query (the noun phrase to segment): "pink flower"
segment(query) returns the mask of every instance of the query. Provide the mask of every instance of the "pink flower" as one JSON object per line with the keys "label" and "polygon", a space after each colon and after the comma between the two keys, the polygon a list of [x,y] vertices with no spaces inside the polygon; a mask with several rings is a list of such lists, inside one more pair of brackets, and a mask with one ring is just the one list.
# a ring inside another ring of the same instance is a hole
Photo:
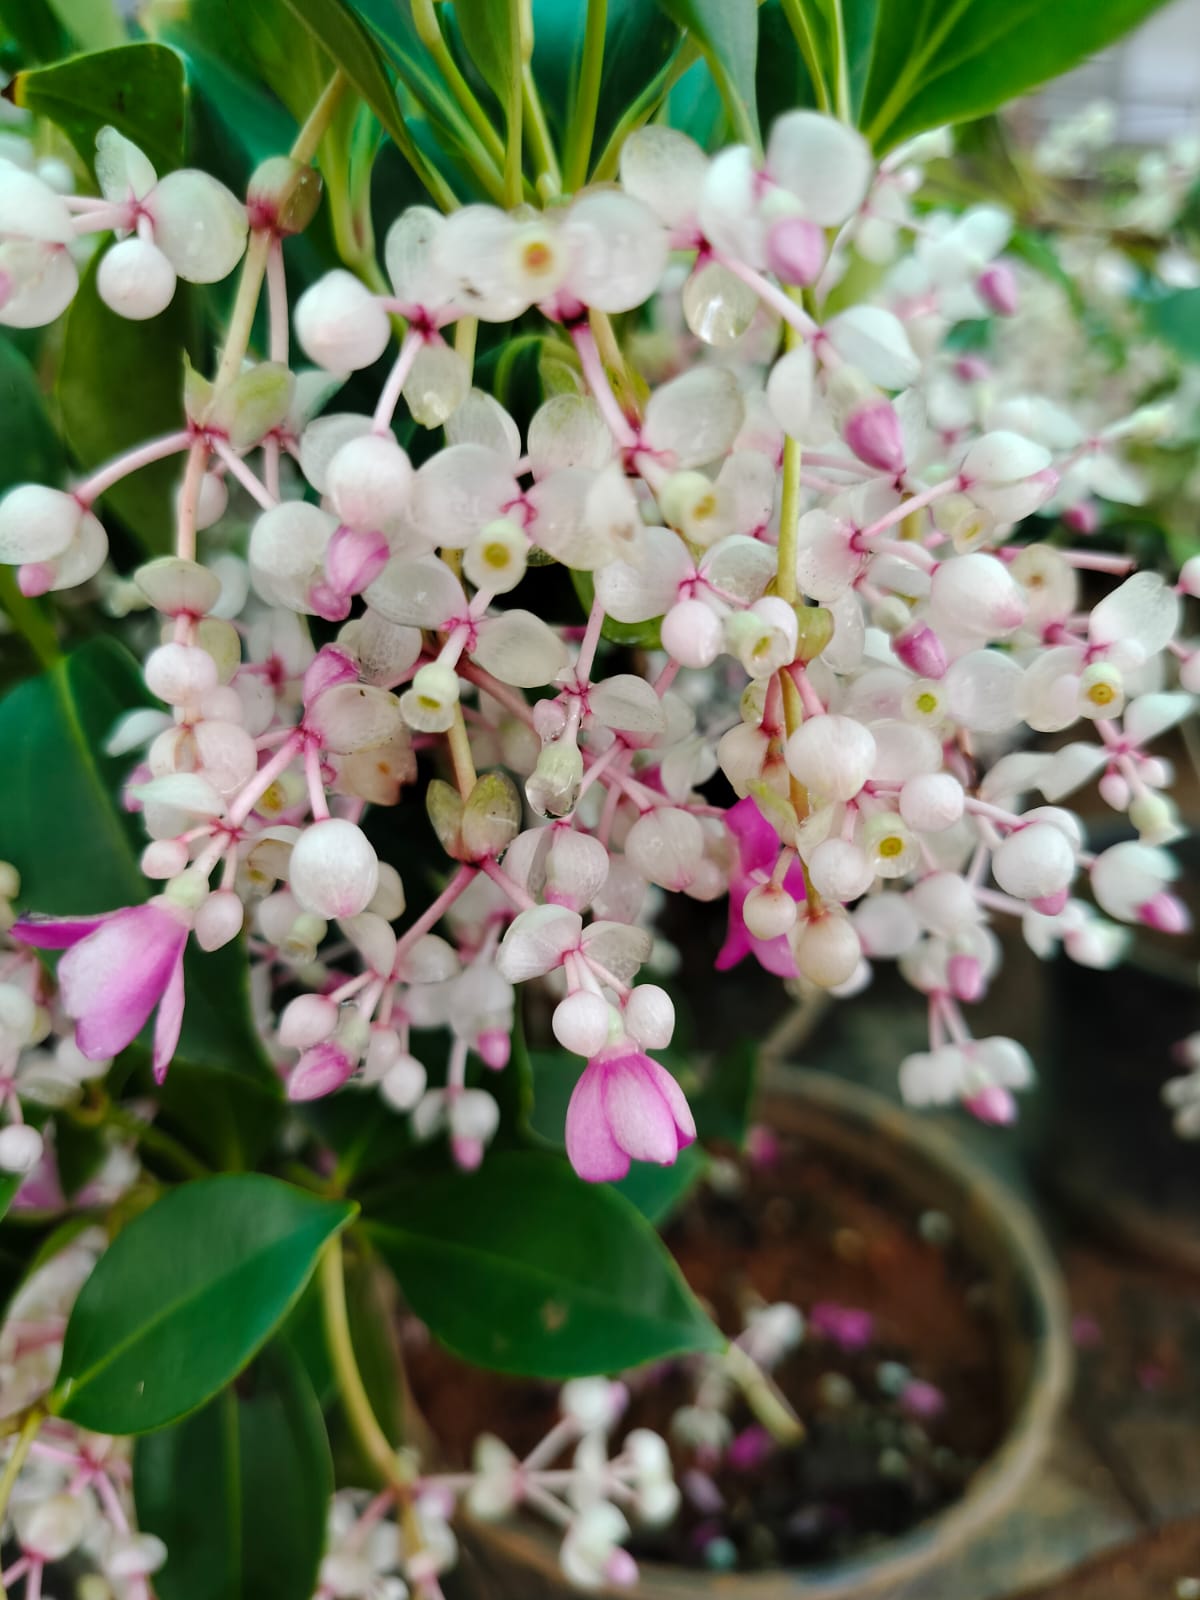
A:
{"label": "pink flower", "polygon": [[566,1118],[566,1149],[577,1174],[589,1181],[617,1180],[627,1175],[632,1158],[671,1166],[681,1150],[696,1139],[696,1126],[684,1094],[671,1074],[662,1066],[627,1043],[606,1048],[590,1060],[572,1094]]}
{"label": "pink flower", "polygon": [[809,1328],[816,1335],[837,1344],[842,1349],[848,1351],[861,1350],[870,1344],[874,1335],[874,1319],[868,1311],[831,1302],[821,1302],[813,1306],[809,1314]]}
{"label": "pink flower", "polygon": [[[726,812],[725,822],[735,841],[738,865],[730,874],[728,933],[714,964],[719,971],[729,970],[751,953],[765,970],[779,977],[795,978],[798,974],[790,944],[786,934],[767,940],[755,938],[745,926],[743,910],[748,893],[769,877],[778,857],[780,846],[779,836],[751,796],[739,801]],[[797,902],[803,900],[805,892],[803,872],[797,861],[792,863],[784,879],[784,886]]]}
{"label": "pink flower", "polygon": [[13,925],[12,936],[38,948],[67,950],[56,970],[60,996],[65,1012],[76,1020],[76,1044],[89,1060],[110,1060],[132,1043],[158,1005],[152,1058],[155,1080],[161,1084],[178,1044],[184,1009],[183,957],[189,930],[187,913],[160,896],[145,903],[96,916],[77,918],[28,917]]}

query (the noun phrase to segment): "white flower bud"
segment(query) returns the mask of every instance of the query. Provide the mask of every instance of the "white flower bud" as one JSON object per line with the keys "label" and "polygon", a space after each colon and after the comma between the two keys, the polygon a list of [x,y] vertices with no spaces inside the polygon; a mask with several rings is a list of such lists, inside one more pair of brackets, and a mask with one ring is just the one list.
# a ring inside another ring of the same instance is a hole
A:
{"label": "white flower bud", "polygon": [[675,1025],[675,1007],[668,993],[658,985],[646,983],[634,988],[625,1006],[624,1021],[627,1030],[645,1050],[661,1050],[669,1046],[673,1037]]}
{"label": "white flower bud", "polygon": [[0,1171],[10,1174],[25,1175],[35,1168],[42,1157],[43,1141],[41,1134],[28,1124],[7,1124],[0,1131]]}
{"label": "white flower bud", "polygon": [[806,875],[813,888],[825,899],[845,903],[860,898],[874,881],[876,874],[874,866],[864,850],[848,840],[830,837],[815,847],[806,863]]}
{"label": "white flower bud", "polygon": [[823,798],[834,801],[848,801],[857,795],[870,775],[876,754],[875,739],[867,728],[852,718],[835,714],[827,714],[808,719],[789,738],[784,752],[788,769],[797,780]]}
{"label": "white flower bud", "polygon": [[15,486],[0,501],[0,562],[8,564],[49,562],[63,555],[75,540],[83,520],[91,517],[71,495],[49,487],[31,483]]}
{"label": "white flower bud", "polygon": [[241,931],[244,919],[244,906],[239,896],[231,890],[217,890],[210,894],[197,913],[193,931],[201,949],[211,951],[221,948],[236,938]]}
{"label": "white flower bud", "polygon": [[288,867],[289,886],[301,906],[323,918],[344,918],[364,911],[375,893],[378,881],[378,861],[374,850],[360,828],[345,819],[331,818],[313,823],[303,831],[293,848]]}
{"label": "white flower bud", "polygon": [[367,909],[390,923],[403,914],[406,904],[406,898],[401,877],[396,868],[389,863],[381,861],[378,868],[378,887]]}
{"label": "white flower bud", "polygon": [[1003,486],[1023,481],[1048,467],[1052,458],[1047,448],[1019,434],[1004,429],[985,434],[970,447],[962,463],[962,475],[970,482],[980,482],[988,485]]}
{"label": "white flower bud", "polygon": [[840,908],[826,908],[818,917],[804,919],[798,923],[792,939],[793,955],[801,975],[820,988],[833,989],[846,982],[854,975],[862,956],[861,945],[854,925],[847,914]]}
{"label": "white flower bud", "polygon": [[964,808],[964,793],[961,783],[949,773],[925,773],[909,778],[901,789],[899,799],[900,814],[909,827],[918,832],[940,832],[952,826],[961,818]]}
{"label": "white flower bud", "polygon": [[935,569],[931,581],[930,602],[939,619],[953,630],[986,639],[1000,638],[1015,631],[1025,618],[1026,606],[1020,589],[1004,564],[996,557],[979,551],[944,561]]}
{"label": "white flower bud", "polygon": [[295,306],[294,320],[298,341],[311,360],[330,371],[344,373],[370,366],[384,353],[391,335],[387,314],[374,295],[348,271],[338,269],[327,274],[303,293]]}
{"label": "white flower bud", "polygon": [[590,1059],[608,1044],[612,1015],[611,1008],[602,996],[586,990],[576,990],[558,1004],[552,1016],[552,1030],[557,1041],[571,1053]]}
{"label": "white flower bud", "polygon": [[410,495],[413,471],[407,455],[392,435],[366,434],[350,440],[340,447],[329,462],[325,476],[325,489],[341,522],[355,530],[392,532],[401,525]]}
{"label": "white flower bud", "polygon": [[45,1498],[13,1505],[12,1514],[18,1541],[23,1550],[45,1561],[59,1561],[82,1540],[87,1524],[87,1511],[82,1497],[63,1492]]}
{"label": "white flower bud", "polygon": [[143,675],[148,689],[158,698],[169,704],[180,705],[197,699],[217,686],[220,677],[217,664],[208,652],[196,646],[171,643],[159,647],[151,653],[144,664]]}
{"label": "white flower bud", "polygon": [[400,698],[400,709],[406,723],[415,731],[425,733],[446,732],[453,723],[459,699],[459,681],[457,671],[442,662],[430,662],[418,669],[411,686]]}
{"label": "white flower bud", "polygon": [[798,912],[795,900],[783,885],[760,884],[749,891],[743,905],[743,921],[752,937],[763,940],[769,940],[788,934],[796,923]]}
{"label": "white flower bud", "polygon": [[583,759],[576,742],[559,739],[545,745],[540,752],[533,772],[526,781],[525,790],[530,806],[540,816],[565,816],[574,809],[583,775]]}
{"label": "white flower bud", "polygon": [[745,671],[753,678],[768,678],[795,659],[798,631],[795,609],[778,597],[769,596],[760,600],[749,610],[729,614],[724,625],[727,649],[737,656]]}
{"label": "white flower bud", "polygon": [[182,615],[199,618],[209,613],[220,598],[221,584],[216,574],[196,562],[173,556],[165,556],[146,563],[135,571],[134,580],[151,605],[165,616],[175,617]]}
{"label": "white flower bud", "polygon": [[718,485],[701,472],[690,470],[673,473],[657,493],[660,510],[667,523],[681,532],[692,543],[706,548],[720,538],[733,531],[732,508],[724,500]]}
{"label": "white flower bud", "polygon": [[1066,890],[1075,874],[1076,866],[1075,850],[1063,831],[1049,822],[1039,821],[1014,831],[996,850],[992,863],[993,874],[1001,889],[1019,899],[1035,901],[1050,898]]}
{"label": "white flower bud", "polygon": [[427,1083],[426,1070],[420,1061],[409,1053],[402,1053],[386,1070],[380,1082],[380,1094],[387,1104],[400,1113],[411,1111],[421,1099],[425,1092]]}
{"label": "white flower bud", "polygon": [[724,629],[720,618],[703,600],[685,599],[672,606],[664,616],[661,628],[661,639],[663,647],[671,657],[683,667],[702,669],[711,665],[724,648]]}
{"label": "white flower bud", "polygon": [[186,868],[188,861],[188,848],[180,839],[171,838],[151,841],[143,850],[141,858],[141,869],[146,877],[157,880],[164,880],[174,877]]}
{"label": "white flower bud", "polygon": [[303,1051],[329,1038],[337,1027],[339,1007],[325,995],[306,993],[298,996],[287,1004],[280,1016],[278,1030],[280,1043],[285,1047]]}
{"label": "white flower bud", "polygon": [[111,246],[101,259],[96,278],[96,288],[102,300],[115,313],[129,320],[147,320],[160,314],[170,303],[174,295],[177,279],[175,270],[168,258],[156,244],[134,235]]}

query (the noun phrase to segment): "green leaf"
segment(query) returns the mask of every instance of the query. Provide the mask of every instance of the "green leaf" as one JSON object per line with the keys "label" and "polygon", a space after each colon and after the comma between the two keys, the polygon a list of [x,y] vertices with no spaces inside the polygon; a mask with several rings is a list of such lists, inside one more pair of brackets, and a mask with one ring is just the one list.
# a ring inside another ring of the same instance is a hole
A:
{"label": "green leaf", "polygon": [[60,23],[46,0],[0,0],[0,32],[12,37],[23,56],[34,62],[54,61],[69,49],[69,42]]}
{"label": "green leaf", "polygon": [[510,35],[511,0],[454,0],[453,9],[466,49],[485,81],[503,105],[507,104],[517,62],[516,55]]}
{"label": "green leaf", "polygon": [[50,0],[51,8],[81,49],[88,51],[101,51],[123,46],[128,42],[123,24],[111,0]]}
{"label": "green leaf", "polygon": [[740,1147],[744,1144],[756,1092],[759,1055],[755,1041],[745,1038],[717,1059],[705,1076],[703,1087],[692,1096],[692,1106],[700,1138],[726,1141]]}
{"label": "green leaf", "polygon": [[[88,471],[155,437],[184,427],[183,364],[190,333],[189,294],[180,284],[170,307],[149,322],[129,321],[110,310],[97,293],[96,277],[101,256],[97,254],[89,265],[69,311],[57,391],[67,439],[82,468]],[[118,483],[102,496],[102,507],[114,510],[150,556],[169,553],[173,548],[173,495],[181,474],[182,455],[146,466]]]}
{"label": "green leaf", "polygon": [[246,1375],[191,1417],[139,1440],[133,1455],[133,1485],[139,1528],[162,1538],[167,1547],[167,1560],[153,1579],[158,1600],[309,1600],[316,1584],[333,1484],[332,1464],[319,1404],[299,1359],[279,1341],[270,1345]]}
{"label": "green leaf", "polygon": [[659,0],[661,7],[678,25],[691,33],[702,50],[710,70],[720,89],[727,112],[740,140],[754,146],[760,143],[756,104],[756,70],[758,55],[758,25],[757,0]]}
{"label": "green leaf", "polygon": [[368,1235],[394,1273],[411,1308],[449,1349],[475,1364],[503,1372],[556,1379],[621,1369],[678,1353],[723,1349],[724,1338],[703,1312],[655,1232],[630,1203],[607,1187],[583,1184],[564,1160],[545,1151],[491,1152],[478,1173],[436,1177],[405,1186],[383,1201],[367,1224]]}
{"label": "green leaf", "polygon": [[[5,751],[5,782],[0,788],[0,834],[5,855],[21,873],[23,905],[44,913],[71,914],[110,910],[144,900],[148,888],[139,867],[139,821],[122,809],[116,795],[131,761],[105,756],[104,744],[116,720],[129,709],[151,704],[135,661],[117,641],[104,635],[79,648],[42,675],[19,685],[0,701],[0,747]],[[281,1095],[278,1077],[264,1053],[251,1017],[245,950],[238,941],[211,955],[190,947],[185,958],[186,1005],[179,1051],[158,1098],[171,1118],[208,1157],[228,1166],[253,1161],[278,1121]],[[54,795],[54,828],[46,828],[46,794]]]}
{"label": "green leaf", "polygon": [[165,1196],[120,1232],[83,1287],[69,1319],[53,1406],[58,1414],[99,1433],[130,1434],[150,1431],[194,1411],[238,1375],[297,1301],[327,1239],[347,1224],[357,1210],[352,1204],[329,1202],[262,1174],[227,1174],[186,1184]]}
{"label": "green leaf", "polygon": [[982,116],[1009,100],[1066,71],[1113,42],[1151,14],[1165,0],[1058,0],[1051,6],[1039,0],[891,0],[879,6],[871,60],[859,121],[879,154],[929,128]]}
{"label": "green leaf", "polygon": [[1200,289],[1179,289],[1146,304],[1145,317],[1150,332],[1165,342],[1187,362],[1200,362]]}
{"label": "green leaf", "polygon": [[693,1144],[681,1151],[676,1161],[670,1166],[663,1167],[647,1163],[634,1162],[625,1178],[611,1186],[614,1192],[623,1196],[646,1220],[657,1228],[662,1228],[687,1200],[709,1168],[709,1158],[699,1146]]}
{"label": "green leaf", "polygon": [[109,124],[141,148],[161,175],[184,164],[186,99],[183,65],[177,54],[157,43],[140,42],[99,50],[17,74],[10,91],[16,104],[55,123],[67,135],[89,170],[94,162],[96,133]]}
{"label": "green leaf", "polygon": [[64,449],[47,414],[41,391],[29,362],[7,338],[0,337],[0,433],[5,447],[0,459],[0,491],[22,481],[56,485],[62,482],[67,465]]}
{"label": "green leaf", "polygon": [[97,1172],[109,1152],[110,1146],[101,1129],[72,1120],[69,1116],[63,1115],[55,1119],[54,1136],[55,1163],[63,1193],[68,1200],[72,1200]]}
{"label": "green leaf", "polygon": [[0,1220],[6,1215],[14,1197],[22,1182],[22,1176],[18,1174],[4,1174],[0,1179]]}

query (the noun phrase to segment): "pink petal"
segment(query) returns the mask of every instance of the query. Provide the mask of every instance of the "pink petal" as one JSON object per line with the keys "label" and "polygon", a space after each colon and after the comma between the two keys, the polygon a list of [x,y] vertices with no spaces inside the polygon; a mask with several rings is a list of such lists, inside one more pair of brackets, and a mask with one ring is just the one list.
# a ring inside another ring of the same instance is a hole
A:
{"label": "pink petal", "polygon": [[32,914],[15,923],[10,931],[14,938],[30,946],[45,949],[68,949],[97,930],[106,919],[108,914],[74,918],[60,918]]}
{"label": "pink petal", "polygon": [[132,1043],[165,991],[186,943],[188,929],[175,913],[151,901],[143,906],[126,908],[105,919],[98,928],[63,957],[57,973],[64,1010],[78,1022],[76,1039],[80,1049],[89,1059],[109,1059]]}
{"label": "pink petal", "polygon": [[162,1084],[178,1046],[184,1012],[185,993],[182,946],[161,999],[155,1026],[152,1064],[155,1083]]}
{"label": "pink petal", "polygon": [[331,1093],[342,1086],[352,1074],[355,1063],[343,1047],[331,1042],[323,1042],[302,1053],[288,1081],[287,1089],[289,1100],[306,1101],[320,1098]]}
{"label": "pink petal", "polygon": [[749,796],[739,801],[726,812],[725,823],[737,841],[739,858],[744,875],[759,870],[771,870],[781,849],[778,835],[753,798]]}
{"label": "pink petal", "polygon": [[787,936],[782,935],[770,940],[750,939],[750,949],[755,958],[766,971],[782,978],[795,978],[799,976],[794,956]]}
{"label": "pink petal", "polygon": [[643,1065],[644,1058],[635,1055],[605,1063],[602,1090],[602,1102],[611,1134],[617,1145],[633,1158],[667,1166],[676,1160],[679,1147],[675,1123],[670,1107]]}
{"label": "pink petal", "polygon": [[630,1158],[616,1143],[609,1128],[602,1100],[604,1073],[602,1066],[594,1062],[586,1067],[572,1094],[567,1113],[565,1135],[567,1152],[572,1165],[581,1178],[591,1182],[610,1181],[622,1178],[629,1172]]}
{"label": "pink petal", "polygon": [[665,1101],[675,1123],[679,1149],[695,1141],[697,1131],[694,1118],[684,1092],[670,1071],[652,1058],[645,1057],[644,1067],[658,1092]]}

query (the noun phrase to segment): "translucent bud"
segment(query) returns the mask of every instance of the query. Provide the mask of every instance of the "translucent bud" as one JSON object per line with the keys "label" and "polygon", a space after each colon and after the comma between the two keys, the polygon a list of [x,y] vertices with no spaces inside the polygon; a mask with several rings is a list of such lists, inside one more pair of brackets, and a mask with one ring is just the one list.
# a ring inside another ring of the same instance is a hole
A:
{"label": "translucent bud", "polygon": [[317,169],[286,156],[280,155],[267,158],[252,173],[247,192],[247,210],[250,226],[256,230],[264,230],[283,235],[292,235],[303,232],[316,214],[322,195],[322,179]]}
{"label": "translucent bud", "polygon": [[797,620],[794,608],[778,597],[765,597],[747,611],[731,613],[725,620],[725,634],[727,649],[738,658],[746,672],[753,678],[767,678],[794,660],[797,631]]}
{"label": "translucent bud", "polygon": [[503,772],[493,771],[478,779],[472,790],[464,808],[461,827],[461,835],[467,858],[474,861],[493,859],[502,854],[519,832],[521,824],[521,802],[513,781]]}
{"label": "translucent bud", "polygon": [[231,890],[217,890],[209,895],[197,914],[193,930],[198,944],[205,952],[221,948],[236,938],[241,931],[244,919],[244,906],[239,896]]}
{"label": "translucent bud", "polygon": [[953,775],[942,773],[926,773],[909,778],[901,789],[899,799],[900,813],[905,822],[917,832],[939,832],[954,825],[961,818],[964,808],[964,792],[961,784]]}
{"label": "translucent bud", "polygon": [[833,614],[826,606],[801,606],[796,608],[797,632],[795,659],[803,664],[807,664],[820,656],[832,639],[835,629]]}
{"label": "translucent bud", "polygon": [[869,776],[876,756],[875,740],[868,729],[854,719],[835,714],[827,714],[808,719],[789,737],[785,750],[785,759],[789,770],[797,780],[823,797],[835,801],[846,801],[856,797]]}
{"label": "translucent bud", "polygon": [[331,1037],[337,1026],[339,1015],[339,1007],[326,996],[309,993],[297,996],[286,1006],[280,1016],[278,1030],[280,1043],[285,1047],[303,1051]]}
{"label": "translucent bud", "polygon": [[403,395],[414,420],[423,428],[441,427],[465,399],[470,390],[470,373],[463,358],[450,346],[439,339],[422,345],[415,358],[404,383]]}
{"label": "translucent bud", "polygon": [[719,348],[725,348],[735,343],[748,329],[758,309],[758,300],[754,291],[720,263],[711,260],[698,264],[689,275],[682,292],[681,303],[688,329],[706,344]]}
{"label": "translucent bud", "polygon": [[574,809],[584,771],[582,755],[574,741],[557,740],[544,746],[539,755],[534,771],[525,782],[526,799],[538,816],[566,816]]}
{"label": "translucent bud", "polygon": [[634,988],[625,1005],[624,1020],[627,1031],[645,1050],[658,1050],[667,1048],[673,1039],[675,1024],[675,1007],[668,993],[657,984],[641,984]]}
{"label": "translucent bud", "polygon": [[695,599],[685,599],[672,606],[664,617],[661,628],[661,645],[678,665],[701,670],[711,665],[723,649],[724,631],[720,617],[705,602]]}
{"label": "translucent bud", "polygon": [[830,837],[815,847],[805,863],[807,882],[825,899],[845,903],[860,898],[875,880],[875,868],[865,851],[850,841]]}
{"label": "translucent bud", "polygon": [[610,1006],[600,995],[581,989],[572,993],[559,1003],[552,1016],[552,1030],[557,1041],[569,1052],[589,1059],[597,1054],[608,1044],[612,1014]]}
{"label": "translucent bud", "polygon": [[356,915],[366,909],[374,894],[378,883],[378,861],[374,850],[360,828],[345,819],[331,818],[313,823],[303,831],[292,850],[288,870],[289,885],[296,898],[305,909],[325,918],[342,918]]}
{"label": "translucent bud", "polygon": [[167,555],[145,564],[134,573],[134,580],[151,605],[163,615],[197,617],[205,616],[217,603],[221,590],[220,580],[209,569],[189,560]]}
{"label": "translucent bud", "polygon": [[468,580],[479,589],[496,593],[506,593],[515,588],[525,574],[529,545],[524,531],[508,518],[500,518],[489,523],[470,541],[463,554],[463,571]]}
{"label": "translucent bud", "polygon": [[625,856],[647,880],[667,889],[681,891],[688,888],[698,869],[704,850],[704,836],[699,820],[689,812],[673,807],[657,807],[638,818],[625,838]]}
{"label": "translucent bud", "polygon": [[795,924],[798,913],[795,900],[782,884],[761,884],[750,890],[744,902],[742,915],[747,931],[756,939],[771,940],[789,933]]}
{"label": "translucent bud", "polygon": [[134,235],[111,246],[101,259],[96,278],[96,288],[103,302],[118,315],[130,320],[147,320],[160,314],[170,303],[174,295],[177,279],[175,270],[165,253],[150,241]]}
{"label": "translucent bud", "polygon": [[159,647],[151,653],[144,664],[143,675],[148,689],[158,698],[169,704],[181,705],[194,700],[216,687],[219,680],[217,664],[208,652],[195,646],[171,643]]}
{"label": "translucent bud", "polygon": [[41,1159],[43,1148],[43,1139],[38,1131],[26,1123],[7,1125],[0,1129],[0,1170],[8,1174],[23,1175],[32,1171]]}
{"label": "translucent bud", "polygon": [[818,987],[832,989],[848,981],[853,975],[861,959],[862,951],[857,933],[848,915],[840,907],[827,909],[818,916],[801,920],[794,931],[791,942],[794,959],[800,974]]}
{"label": "translucent bud", "polygon": [[1180,827],[1177,809],[1171,800],[1165,796],[1147,791],[1134,797],[1129,804],[1128,813],[1130,821],[1137,830],[1142,841],[1150,845],[1160,845],[1173,842],[1184,836],[1184,830]]}
{"label": "translucent bud", "polygon": [[377,889],[368,907],[369,911],[391,922],[403,914],[406,904],[406,898],[401,877],[396,868],[389,863],[381,861],[379,865],[379,876]]}
{"label": "translucent bud", "polygon": [[415,731],[425,733],[445,733],[453,724],[459,699],[459,678],[454,668],[439,662],[430,662],[418,669],[411,687],[400,697],[400,708],[405,721]]}
{"label": "translucent bud", "polygon": [[338,269],[329,273],[303,293],[295,306],[294,321],[298,340],[309,358],[329,371],[343,373],[370,366],[382,356],[390,337],[390,326],[387,314],[374,295],[348,271]]}

